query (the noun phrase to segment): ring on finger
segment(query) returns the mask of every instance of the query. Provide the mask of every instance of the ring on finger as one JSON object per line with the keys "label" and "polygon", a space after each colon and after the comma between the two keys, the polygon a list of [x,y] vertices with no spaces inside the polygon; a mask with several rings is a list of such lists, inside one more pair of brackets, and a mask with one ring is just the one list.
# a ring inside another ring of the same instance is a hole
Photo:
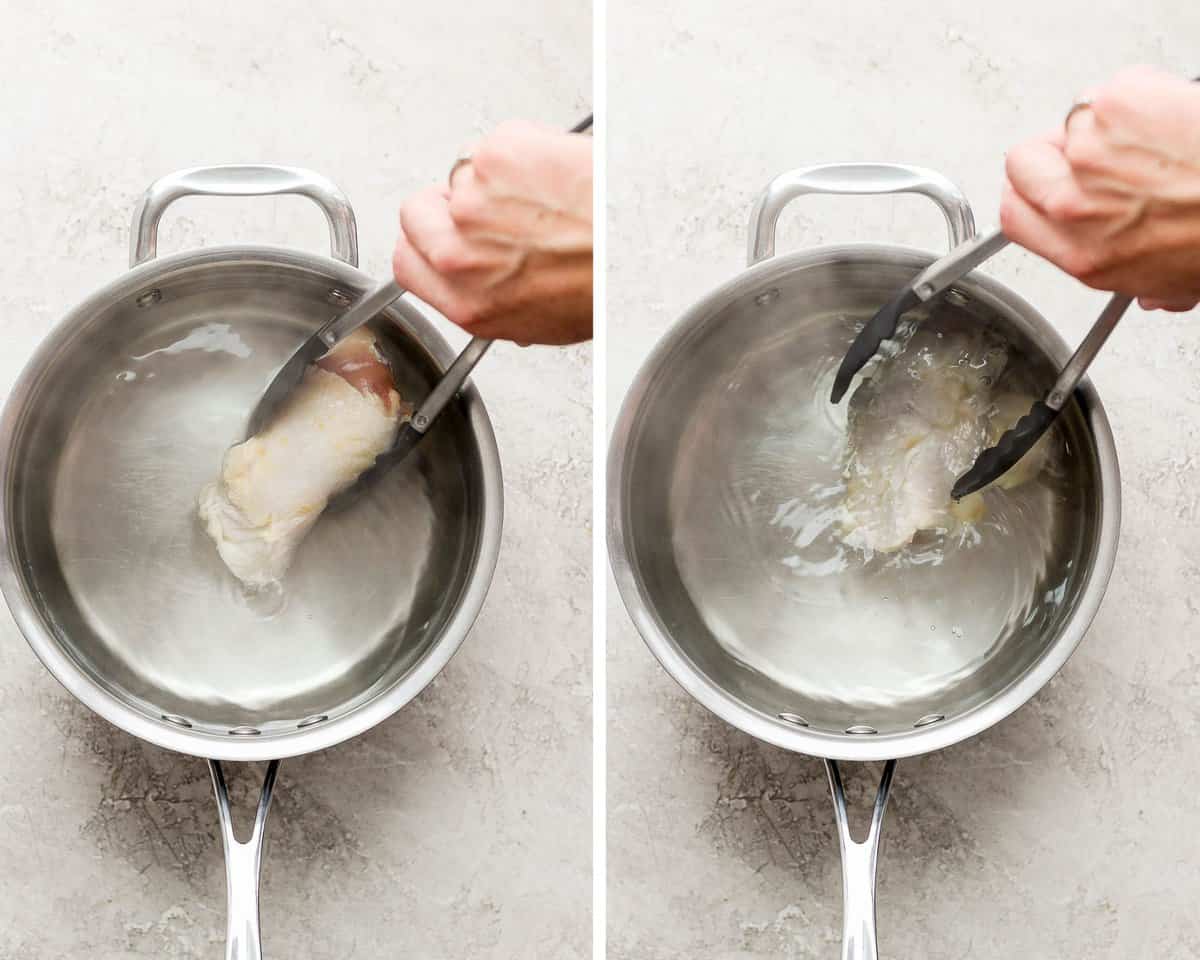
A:
{"label": "ring on finger", "polygon": [[1080,111],[1087,109],[1091,109],[1093,105],[1091,97],[1083,97],[1074,101],[1068,111],[1064,119],[1064,130],[1068,128],[1070,122],[1074,115]]}
{"label": "ring on finger", "polygon": [[454,176],[462,167],[472,163],[472,155],[468,153],[459,156],[454,162],[449,172],[447,180],[448,185],[452,186]]}

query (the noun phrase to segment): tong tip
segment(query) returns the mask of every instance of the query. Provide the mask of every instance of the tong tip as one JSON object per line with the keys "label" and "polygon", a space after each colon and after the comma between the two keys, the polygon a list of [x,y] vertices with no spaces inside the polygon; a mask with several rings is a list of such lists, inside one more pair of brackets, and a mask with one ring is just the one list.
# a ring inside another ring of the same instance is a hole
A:
{"label": "tong tip", "polygon": [[957,479],[951,491],[951,498],[956,501],[987,486],[1011,469],[1037,442],[1057,417],[1058,412],[1039,399],[1032,407],[1028,413],[1020,418],[1015,425],[1004,433],[996,444],[980,453],[969,470]]}
{"label": "tong tip", "polygon": [[847,391],[855,376],[871,359],[878,351],[883,342],[893,337],[903,314],[921,304],[921,299],[911,287],[906,287],[899,295],[881,307],[859,332],[844,356],[837,372],[831,393],[831,403],[838,404]]}

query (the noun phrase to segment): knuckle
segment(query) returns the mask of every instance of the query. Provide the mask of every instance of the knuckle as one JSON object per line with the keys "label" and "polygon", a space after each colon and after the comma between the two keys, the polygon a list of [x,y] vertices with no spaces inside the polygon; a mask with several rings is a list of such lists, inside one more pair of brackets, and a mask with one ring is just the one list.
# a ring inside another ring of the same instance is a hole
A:
{"label": "knuckle", "polygon": [[453,275],[469,273],[487,268],[489,263],[486,251],[473,246],[460,236],[441,244],[430,251],[429,259],[432,266],[440,273]]}
{"label": "knuckle", "polygon": [[1024,169],[1026,156],[1028,152],[1028,144],[1022,143],[1009,150],[1005,158],[1005,172],[1010,181],[1015,177],[1019,177]]}
{"label": "knuckle", "polygon": [[448,209],[451,218],[456,224],[465,226],[479,223],[482,217],[484,206],[480,194],[468,186],[453,190],[449,198]]}
{"label": "knuckle", "polygon": [[481,302],[464,299],[460,299],[448,305],[446,313],[447,318],[457,325],[464,328],[470,328],[478,325],[487,319],[487,309]]}
{"label": "knuckle", "polygon": [[1009,180],[1013,180],[1014,173],[1019,180],[1021,175],[1031,169],[1036,169],[1046,142],[1046,137],[1026,139],[1009,149],[1005,157],[1005,171]]}
{"label": "knuckle", "polygon": [[462,248],[457,243],[444,243],[433,247],[429,252],[428,258],[434,269],[443,274],[460,272],[467,267],[467,258]]}
{"label": "knuckle", "polygon": [[1147,88],[1155,88],[1167,74],[1156,68],[1145,65],[1132,65],[1124,68],[1115,73],[1110,81],[1101,86],[1092,97],[1092,112],[1101,119],[1109,119],[1132,110],[1137,110],[1149,91]]}
{"label": "knuckle", "polygon": [[1075,190],[1062,190],[1051,193],[1044,202],[1044,209],[1048,217],[1052,220],[1063,222],[1072,222],[1084,219],[1091,215],[1092,209],[1086,197]]}
{"label": "knuckle", "polygon": [[1101,89],[1092,99],[1090,111],[1097,120],[1104,122],[1110,122],[1125,112],[1127,105],[1127,94],[1125,88],[1114,85],[1110,85]]}
{"label": "knuckle", "polygon": [[1098,144],[1093,137],[1082,134],[1069,135],[1064,146],[1064,154],[1071,167],[1076,170],[1087,171],[1094,171],[1101,168],[1103,155]]}
{"label": "knuckle", "polygon": [[510,120],[500,124],[480,142],[472,155],[472,162],[477,174],[485,179],[509,169],[517,160],[521,153],[523,145],[541,129],[528,121]]}
{"label": "knuckle", "polygon": [[400,206],[399,218],[401,229],[407,233],[412,233],[424,219],[426,210],[428,206],[428,201],[423,193],[417,193],[405,199]]}
{"label": "knuckle", "polygon": [[1074,246],[1064,252],[1061,263],[1062,268],[1068,273],[1086,284],[1090,279],[1094,279],[1100,271],[1101,266],[1095,254],[1084,247]]}
{"label": "knuckle", "polygon": [[1105,290],[1110,288],[1105,279],[1106,275],[1102,270],[1095,269],[1080,273],[1075,275],[1077,279],[1087,287],[1098,290]]}
{"label": "knuckle", "polygon": [[493,135],[481,142],[472,155],[472,167],[476,177],[485,180],[495,176],[503,169],[506,162],[507,147]]}

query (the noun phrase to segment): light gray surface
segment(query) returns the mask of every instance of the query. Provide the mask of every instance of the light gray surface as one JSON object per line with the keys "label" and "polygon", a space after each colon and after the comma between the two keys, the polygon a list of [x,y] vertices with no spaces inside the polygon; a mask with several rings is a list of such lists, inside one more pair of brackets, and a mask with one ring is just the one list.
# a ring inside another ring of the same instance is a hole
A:
{"label": "light gray surface", "polygon": [[[379,3],[322,3],[164,3],[4,5],[0,47],[0,218],[1,390],[5,393],[32,349],[57,316],[126,267],[129,220],[141,189],[162,173],[195,164],[263,160],[311,167],[335,179],[356,206],[364,268],[387,277],[397,207],[404,194],[443,176],[460,150],[494,123],[513,115],[568,126],[590,109],[590,9],[586,3],[524,5]],[[353,743],[283,765],[267,833],[263,911],[265,952],[281,957],[583,957],[588,955],[590,870],[590,349],[525,350],[501,344],[475,376],[495,423],[506,479],[505,535],[496,580],[475,630],[442,676],[403,713]],[[224,932],[224,885],[215,805],[204,764],[140,744],[78,707],[38,664],[4,611],[0,616],[0,865],[0,958],[218,957]],[[185,200],[166,215],[162,251],[229,239],[328,249],[323,218],[306,200]],[[232,789],[246,825],[260,770],[237,766]]]}
{"label": "light gray surface", "polygon": [[[1067,668],[1034,701],[988,734],[937,755],[900,763],[885,824],[880,879],[879,937],[882,956],[928,958],[1198,956],[1200,933],[1191,898],[1200,846],[1192,829],[1200,676],[1193,648],[1200,526],[1195,464],[1200,456],[1200,335],[1195,316],[1145,315],[1134,308],[1099,357],[1092,374],[1113,422],[1124,474],[1124,527],[1115,575],[1096,624]],[[807,163],[834,160],[900,160],[938,168],[966,189],[982,227],[995,223],[1004,149],[1017,140],[1059,123],[1074,94],[1127,62],[1156,62],[1190,75],[1198,70],[1185,40],[1200,28],[1200,11],[1159,0],[1137,4],[1020,1],[981,7],[939,0],[914,8],[899,4],[647,3],[609,0],[609,408],[613,413],[647,351],[678,314],[743,264],[747,213],[756,194],[775,173]],[[831,803],[819,762],[755,743],[693,705],[655,663],[626,618],[609,577],[609,939],[611,960],[837,957],[841,892]],[[921,198],[837,198],[805,199],[783,216],[779,251],[847,239],[885,239],[940,251],[946,240],[939,213]],[[1007,251],[987,270],[1038,305],[1072,343],[1081,337],[1106,300],[1019,251]],[[849,767],[849,789],[863,830],[878,768]]]}

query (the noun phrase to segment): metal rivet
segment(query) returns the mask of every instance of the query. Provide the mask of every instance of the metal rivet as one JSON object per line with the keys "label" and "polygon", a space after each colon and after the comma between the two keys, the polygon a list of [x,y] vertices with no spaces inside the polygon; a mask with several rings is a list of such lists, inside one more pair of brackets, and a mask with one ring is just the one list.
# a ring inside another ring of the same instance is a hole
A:
{"label": "metal rivet", "polygon": [[868,725],[861,724],[847,727],[844,733],[854,735],[872,735],[878,733],[877,729]]}
{"label": "metal rivet", "polygon": [[312,715],[302,720],[297,724],[297,728],[301,729],[328,720],[328,715]]}
{"label": "metal rivet", "polygon": [[352,297],[344,291],[337,288],[332,288],[328,294],[328,300],[336,305],[343,306],[349,305],[352,301]]}
{"label": "metal rivet", "polygon": [[251,736],[260,735],[262,731],[260,729],[250,726],[240,726],[231,729],[227,732],[231,735],[238,736]]}
{"label": "metal rivet", "polygon": [[913,723],[914,728],[920,728],[941,721],[945,719],[944,715],[938,714],[929,714],[920,718]]}
{"label": "metal rivet", "polygon": [[186,728],[190,728],[194,725],[187,719],[178,715],[162,714],[161,719],[170,723]]}
{"label": "metal rivet", "polygon": [[784,712],[777,714],[778,718],[788,723],[803,727],[809,727],[809,722],[803,716],[793,713]]}
{"label": "metal rivet", "polygon": [[780,292],[778,288],[772,288],[755,296],[754,301],[756,305],[761,307],[766,306],[779,298]]}
{"label": "metal rivet", "polygon": [[140,308],[145,308],[162,301],[162,294],[161,290],[157,288],[153,288],[142,293],[136,299],[136,305]]}
{"label": "metal rivet", "polygon": [[945,293],[945,299],[952,304],[959,306],[966,306],[971,300],[959,290],[952,288]]}
{"label": "metal rivet", "polygon": [[428,417],[422,414],[418,414],[413,419],[413,424],[416,429],[423,430],[428,427],[429,423]]}
{"label": "metal rivet", "polygon": [[932,284],[926,282],[918,285],[914,291],[922,300],[927,300],[933,295],[934,291]]}

